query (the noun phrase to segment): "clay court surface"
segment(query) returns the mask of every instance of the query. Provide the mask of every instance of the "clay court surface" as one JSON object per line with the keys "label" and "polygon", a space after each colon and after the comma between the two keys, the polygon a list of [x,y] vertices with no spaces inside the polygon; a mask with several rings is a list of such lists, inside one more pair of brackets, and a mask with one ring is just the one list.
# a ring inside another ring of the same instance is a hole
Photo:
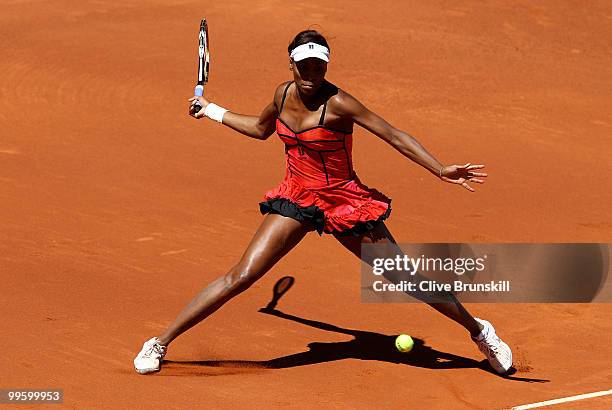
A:
{"label": "clay court surface", "polygon": [[[236,262],[262,219],[256,203],[284,177],[283,145],[275,135],[265,142],[252,140],[208,120],[197,121],[185,114],[196,78],[197,29],[201,17],[209,19],[213,62],[207,96],[236,112],[256,114],[271,100],[275,86],[289,78],[286,46],[297,32],[313,24],[331,39],[332,57],[327,77],[399,128],[413,134],[444,163],[485,163],[490,179],[474,193],[441,182],[362,129],[355,130],[354,163],[362,181],[393,197],[393,212],[387,224],[399,242],[612,242],[612,195],[610,149],[612,145],[612,5],[608,2],[541,1],[327,2],[170,2],[149,0],[140,2],[4,1],[0,15],[0,251],[2,334],[0,388],[62,388],[68,408],[321,407],[358,408],[502,408],[612,388],[611,354],[612,304],[558,304],[468,305],[473,315],[489,319],[514,350],[516,373],[506,380],[480,368],[483,358],[461,328],[423,304],[361,304],[358,261],[330,237],[311,234],[260,282],[172,344],[161,373],[145,377],[135,374],[131,361],[146,339],[159,333],[198,291]],[[425,341],[429,357],[399,356],[385,353],[389,337],[406,332]],[[285,274],[297,278],[294,287],[280,300],[277,316],[258,312],[270,299],[272,285]],[[609,396],[567,404],[559,408],[610,408]],[[357,341],[339,328],[360,331]]]}

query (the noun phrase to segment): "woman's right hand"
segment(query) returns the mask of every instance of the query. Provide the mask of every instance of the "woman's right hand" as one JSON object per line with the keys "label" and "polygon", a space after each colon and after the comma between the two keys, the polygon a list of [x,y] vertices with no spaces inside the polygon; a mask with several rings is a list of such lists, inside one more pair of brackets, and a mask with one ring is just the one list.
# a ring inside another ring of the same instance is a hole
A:
{"label": "woman's right hand", "polygon": [[[189,108],[189,114],[193,116],[197,119],[202,118],[204,115],[204,110],[208,104],[210,104],[211,103],[202,96],[194,96],[188,99],[188,100],[191,104]],[[197,112],[195,110],[195,105],[197,101],[202,108]]]}

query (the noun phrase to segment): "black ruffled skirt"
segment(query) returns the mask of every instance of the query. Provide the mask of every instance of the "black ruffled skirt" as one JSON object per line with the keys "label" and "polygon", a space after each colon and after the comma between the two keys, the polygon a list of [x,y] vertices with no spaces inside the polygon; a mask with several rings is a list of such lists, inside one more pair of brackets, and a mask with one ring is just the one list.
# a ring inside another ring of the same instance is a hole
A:
{"label": "black ruffled skirt", "polygon": [[[315,205],[303,207],[288,199],[284,198],[276,198],[259,203],[261,214],[277,214],[294,219],[300,222],[309,222],[320,235],[324,233],[325,219],[325,213]],[[390,204],[385,213],[375,220],[358,222],[351,228],[346,230],[330,232],[329,233],[339,236],[352,236],[359,237],[374,229],[382,222],[388,218],[391,212]]]}

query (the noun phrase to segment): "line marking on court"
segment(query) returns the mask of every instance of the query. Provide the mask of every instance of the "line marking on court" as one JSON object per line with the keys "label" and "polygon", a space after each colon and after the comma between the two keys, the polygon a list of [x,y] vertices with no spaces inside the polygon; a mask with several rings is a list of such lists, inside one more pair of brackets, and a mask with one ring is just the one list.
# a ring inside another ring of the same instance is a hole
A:
{"label": "line marking on court", "polygon": [[180,254],[188,251],[188,249],[182,249],[178,250],[174,250],[163,252],[162,251],[161,256],[165,256],[170,255]]}
{"label": "line marking on court", "polygon": [[537,408],[542,407],[568,402],[581,400],[591,398],[603,396],[612,394],[612,390],[605,390],[607,391],[602,391],[572,396],[540,402],[512,407],[512,410],[523,410]]}

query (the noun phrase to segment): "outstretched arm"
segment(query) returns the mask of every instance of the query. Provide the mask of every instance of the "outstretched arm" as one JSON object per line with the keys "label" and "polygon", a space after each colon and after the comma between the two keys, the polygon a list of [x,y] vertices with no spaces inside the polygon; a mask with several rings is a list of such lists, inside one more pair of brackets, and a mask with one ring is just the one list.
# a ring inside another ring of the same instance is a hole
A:
{"label": "outstretched arm", "polygon": [[[244,115],[228,111],[222,116],[222,123],[238,132],[253,138],[264,140],[268,138],[275,131],[275,123],[278,113],[275,102],[273,101],[265,107],[259,116]],[[191,102],[190,113],[197,119],[204,117],[205,108],[211,103],[204,97],[193,97],[187,100]],[[198,112],[194,112],[193,106],[197,100],[203,108]]]}
{"label": "outstretched arm", "polygon": [[486,173],[473,172],[477,169],[483,168],[485,165],[473,165],[469,163],[462,165],[451,165],[445,166],[432,155],[412,136],[394,127],[375,113],[368,109],[356,99],[344,92],[339,97],[341,101],[340,106],[345,115],[349,115],[354,122],[381,138],[402,154],[425,168],[443,181],[461,185],[471,191],[475,191],[467,182],[483,183],[485,181],[476,177],[487,177]]}

